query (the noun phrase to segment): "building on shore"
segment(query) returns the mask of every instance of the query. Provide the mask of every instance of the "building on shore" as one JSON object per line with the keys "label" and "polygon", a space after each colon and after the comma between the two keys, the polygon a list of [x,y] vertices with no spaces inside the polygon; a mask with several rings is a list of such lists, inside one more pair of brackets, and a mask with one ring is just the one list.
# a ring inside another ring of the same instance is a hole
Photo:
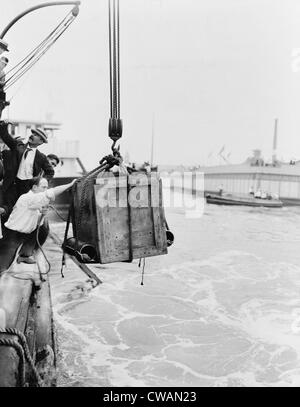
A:
{"label": "building on shore", "polygon": [[179,173],[187,172],[200,173],[204,175],[204,193],[216,193],[221,185],[224,192],[240,195],[247,195],[251,189],[255,191],[259,190],[278,195],[285,205],[300,205],[300,161],[292,160],[288,163],[281,162],[273,157],[270,163],[266,162],[262,156],[260,150],[254,150],[253,155],[246,159],[244,163],[238,164],[231,164],[212,166],[199,166],[195,167],[183,166],[159,166],[159,171],[171,174],[173,171]]}

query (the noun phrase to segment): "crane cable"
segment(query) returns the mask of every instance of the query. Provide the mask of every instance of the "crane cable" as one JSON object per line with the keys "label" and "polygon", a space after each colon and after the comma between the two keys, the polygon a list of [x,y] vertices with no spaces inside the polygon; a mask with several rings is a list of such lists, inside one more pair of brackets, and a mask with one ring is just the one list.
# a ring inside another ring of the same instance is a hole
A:
{"label": "crane cable", "polygon": [[109,137],[113,140],[113,144],[112,148],[114,152],[115,143],[122,137],[122,121],[120,118],[120,40],[119,17],[119,0],[108,0],[109,16],[109,60],[110,82],[110,108],[109,131]]}

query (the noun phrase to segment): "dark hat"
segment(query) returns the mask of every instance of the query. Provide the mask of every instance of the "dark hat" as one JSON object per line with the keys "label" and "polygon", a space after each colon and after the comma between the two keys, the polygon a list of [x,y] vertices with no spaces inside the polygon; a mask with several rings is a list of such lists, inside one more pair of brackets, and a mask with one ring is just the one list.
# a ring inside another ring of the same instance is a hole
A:
{"label": "dark hat", "polygon": [[32,133],[37,135],[41,137],[43,139],[44,143],[48,143],[48,137],[47,135],[43,130],[39,129],[32,129],[31,131]]}
{"label": "dark hat", "polygon": [[7,57],[3,56],[2,57],[1,55],[0,60],[5,62],[7,64],[9,61]]}
{"label": "dark hat", "polygon": [[1,39],[0,40],[0,49],[2,49],[4,51],[9,51],[8,48],[8,44],[6,42]]}

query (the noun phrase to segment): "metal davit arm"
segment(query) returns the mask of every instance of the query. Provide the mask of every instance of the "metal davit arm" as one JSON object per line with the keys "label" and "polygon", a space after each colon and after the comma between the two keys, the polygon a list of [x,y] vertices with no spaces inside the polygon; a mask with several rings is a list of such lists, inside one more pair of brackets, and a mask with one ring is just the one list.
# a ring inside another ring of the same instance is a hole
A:
{"label": "metal davit arm", "polygon": [[81,2],[79,1],[67,1],[65,2],[49,2],[37,5],[30,8],[21,13],[14,18],[4,29],[1,33],[0,35],[0,39],[3,39],[6,34],[13,25],[24,16],[38,9],[51,6],[68,5],[73,5],[75,6],[72,12],[74,16],[78,16],[79,10],[78,6],[79,6]]}

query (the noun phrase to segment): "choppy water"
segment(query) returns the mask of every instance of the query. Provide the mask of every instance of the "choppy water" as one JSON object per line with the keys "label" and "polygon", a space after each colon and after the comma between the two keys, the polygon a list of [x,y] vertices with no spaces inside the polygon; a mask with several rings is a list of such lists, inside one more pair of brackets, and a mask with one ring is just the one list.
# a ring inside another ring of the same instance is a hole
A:
{"label": "choppy water", "polygon": [[[187,219],[181,209],[167,210],[167,219],[176,239],[168,255],[146,259],[145,284],[140,286],[141,273],[136,260],[133,264],[123,263],[104,265],[94,269],[104,283],[93,290],[82,272],[77,270],[69,259],[64,280],[59,277],[59,266],[61,255],[59,249],[49,242],[48,253],[52,260],[52,295],[59,342],[59,386],[300,386],[300,208],[265,209],[241,207],[222,207],[207,205],[201,218]],[[53,228],[61,233],[61,224],[54,224]]]}

